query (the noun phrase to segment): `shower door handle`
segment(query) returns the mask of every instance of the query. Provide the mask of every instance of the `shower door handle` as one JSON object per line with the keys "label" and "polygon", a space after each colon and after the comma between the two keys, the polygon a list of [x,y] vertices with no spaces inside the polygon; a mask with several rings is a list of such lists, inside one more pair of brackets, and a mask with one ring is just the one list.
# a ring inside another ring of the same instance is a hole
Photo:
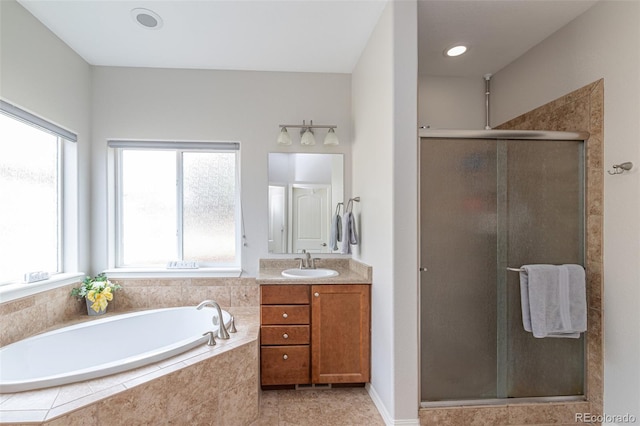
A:
{"label": "shower door handle", "polygon": [[427,270],[427,268],[425,267],[420,267],[419,270],[421,272],[426,272]]}

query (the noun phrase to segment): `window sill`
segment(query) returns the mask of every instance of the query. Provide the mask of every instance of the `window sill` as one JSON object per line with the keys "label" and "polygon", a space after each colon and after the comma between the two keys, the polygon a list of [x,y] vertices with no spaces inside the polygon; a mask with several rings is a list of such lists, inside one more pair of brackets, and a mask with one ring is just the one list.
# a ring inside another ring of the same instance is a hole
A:
{"label": "window sill", "polygon": [[109,278],[117,279],[154,278],[195,278],[199,277],[212,278],[237,278],[241,276],[242,268],[209,268],[187,269],[146,268],[116,268],[103,271]]}
{"label": "window sill", "polygon": [[0,303],[8,302],[17,299],[33,295],[57,288],[62,287],[66,285],[80,282],[84,277],[83,273],[78,272],[76,273],[67,273],[57,274],[46,280],[30,283],[17,283],[0,286]]}

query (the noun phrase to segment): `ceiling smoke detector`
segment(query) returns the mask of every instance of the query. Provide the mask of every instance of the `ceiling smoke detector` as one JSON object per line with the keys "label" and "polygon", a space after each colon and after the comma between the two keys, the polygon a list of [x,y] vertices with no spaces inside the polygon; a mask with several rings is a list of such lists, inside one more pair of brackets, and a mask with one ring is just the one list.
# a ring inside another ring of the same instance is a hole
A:
{"label": "ceiling smoke detector", "polygon": [[131,10],[131,15],[135,22],[139,25],[147,29],[160,29],[163,25],[163,21],[161,17],[156,13],[148,9],[140,8],[135,8]]}

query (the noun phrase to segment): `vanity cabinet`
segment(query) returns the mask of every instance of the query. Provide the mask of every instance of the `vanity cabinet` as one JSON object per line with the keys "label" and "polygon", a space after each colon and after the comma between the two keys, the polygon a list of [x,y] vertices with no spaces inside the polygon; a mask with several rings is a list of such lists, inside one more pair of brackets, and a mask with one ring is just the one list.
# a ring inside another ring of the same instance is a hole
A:
{"label": "vanity cabinet", "polygon": [[262,386],[319,383],[364,383],[370,380],[370,285],[351,284],[345,285],[324,284],[320,285],[261,285],[261,382]]}
{"label": "vanity cabinet", "polygon": [[313,285],[311,289],[312,295],[311,309],[312,315],[311,333],[312,373],[312,383],[365,383],[370,381],[370,285]]}
{"label": "vanity cabinet", "polygon": [[274,285],[261,287],[261,348],[260,352],[261,380],[262,385],[287,385],[305,383],[310,383],[310,326],[309,285]]}

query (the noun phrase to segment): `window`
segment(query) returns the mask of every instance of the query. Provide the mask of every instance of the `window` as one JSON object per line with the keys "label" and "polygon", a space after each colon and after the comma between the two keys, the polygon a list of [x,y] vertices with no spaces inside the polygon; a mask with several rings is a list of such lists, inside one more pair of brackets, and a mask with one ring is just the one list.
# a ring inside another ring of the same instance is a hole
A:
{"label": "window", "polygon": [[115,149],[116,183],[115,211],[116,242],[115,267],[164,267],[168,262],[176,260],[197,261],[200,267],[240,267],[239,193],[238,152],[239,145],[235,143],[110,141],[109,146]]}
{"label": "window", "polygon": [[0,105],[0,142],[3,148],[0,157],[0,284],[20,282],[26,272],[45,271],[51,275],[62,272],[64,267],[63,219],[63,155],[65,144],[77,140],[75,135],[14,106],[2,101]]}

